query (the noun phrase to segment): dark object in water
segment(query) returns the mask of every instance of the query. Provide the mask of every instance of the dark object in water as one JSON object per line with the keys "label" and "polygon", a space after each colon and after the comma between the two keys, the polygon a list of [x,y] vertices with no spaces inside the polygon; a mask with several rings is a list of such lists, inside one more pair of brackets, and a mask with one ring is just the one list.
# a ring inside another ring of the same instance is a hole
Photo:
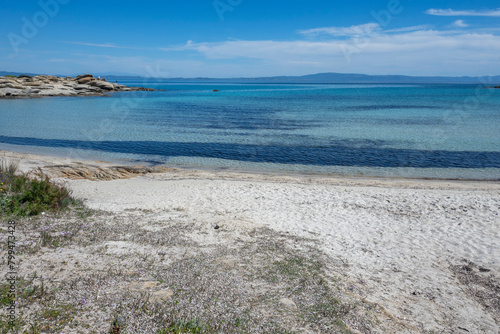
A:
{"label": "dark object in water", "polygon": [[219,90],[218,89],[214,89],[213,92],[219,92]]}

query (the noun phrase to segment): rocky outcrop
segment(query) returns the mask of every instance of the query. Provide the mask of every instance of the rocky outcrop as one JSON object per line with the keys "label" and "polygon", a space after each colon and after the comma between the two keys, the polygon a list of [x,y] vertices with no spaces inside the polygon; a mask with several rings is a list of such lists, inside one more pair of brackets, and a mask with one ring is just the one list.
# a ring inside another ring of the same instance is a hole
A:
{"label": "rocky outcrop", "polygon": [[77,79],[78,84],[84,84],[89,83],[95,80],[92,76],[92,78],[88,77],[83,77],[85,78]]}
{"label": "rocky outcrop", "polygon": [[71,77],[65,77],[67,78],[45,75],[33,76],[22,75],[18,77],[4,77],[0,76],[0,98],[23,98],[52,96],[97,96],[120,91],[154,91],[154,89],[141,87],[130,87],[114,83],[107,82],[105,78],[96,78],[91,74],[80,75],[75,78]]}
{"label": "rocky outcrop", "polygon": [[114,88],[114,84],[104,81],[93,81],[88,84],[91,86],[92,86],[100,88],[104,90],[113,90]]}
{"label": "rocky outcrop", "polygon": [[57,165],[46,167],[50,174],[56,177],[62,177],[72,179],[104,180],[126,179],[142,175],[153,173],[164,173],[172,171],[176,169],[159,166],[152,167],[134,166],[108,166],[108,167],[89,165]]}

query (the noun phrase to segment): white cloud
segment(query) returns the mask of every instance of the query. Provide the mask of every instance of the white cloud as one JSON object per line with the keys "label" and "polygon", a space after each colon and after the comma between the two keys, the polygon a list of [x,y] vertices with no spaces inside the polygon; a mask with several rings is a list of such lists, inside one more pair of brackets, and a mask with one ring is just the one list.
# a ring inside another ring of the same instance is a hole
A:
{"label": "white cloud", "polygon": [[453,25],[451,26],[461,28],[465,28],[469,26],[470,25],[466,24],[464,20],[457,20],[451,24]]}
{"label": "white cloud", "polygon": [[113,43],[91,43],[83,42],[69,41],[65,41],[62,43],[79,45],[88,46],[98,47],[105,48],[110,48],[129,49],[144,49],[142,48],[133,47],[121,46],[117,45]]}
{"label": "white cloud", "polygon": [[316,36],[320,35],[341,36],[349,36],[347,37],[355,36],[359,36],[370,35],[380,30],[380,25],[377,23],[366,23],[368,24],[356,25],[348,27],[328,27],[303,30],[297,32],[303,35]]}
{"label": "white cloud", "polygon": [[[61,52],[45,55],[39,52],[21,52],[16,59],[2,59],[4,66],[14,69],[19,66],[19,56],[28,65],[21,70],[28,72],[42,72],[71,74],[89,72],[128,72],[145,76],[192,77],[247,77],[285,75],[298,75],[325,72],[380,74],[435,75],[498,75],[498,56],[500,52],[500,29],[456,29],[440,30],[427,26],[404,27],[385,31],[376,24],[372,24],[373,33],[360,35],[355,27],[366,27],[367,25],[310,29],[298,35],[295,40],[282,41],[268,40],[230,40],[215,42],[203,42],[189,41],[182,45],[172,45],[162,49],[167,53],[144,52],[141,56],[131,57],[125,52],[112,52],[108,55],[82,53],[74,54],[82,50],[71,50],[72,54]],[[111,51],[115,47],[125,48],[114,44],[85,43],[82,45],[99,46]],[[149,69],[155,69],[153,75]]]}
{"label": "white cloud", "polygon": [[[301,39],[289,41],[255,40],[233,40],[215,43],[201,43],[191,42],[184,45],[164,49],[192,52],[208,64],[232,63],[241,65],[239,72],[225,76],[292,75],[316,72],[350,72],[376,74],[445,75],[486,75],[499,73],[491,73],[491,69],[497,68],[498,58],[500,51],[500,36],[486,32],[440,31],[429,29],[415,30],[416,26],[385,31],[379,30],[374,35],[345,37],[345,32],[321,40]],[[323,28],[309,30],[312,31],[324,31]]]}
{"label": "white cloud", "polygon": [[417,25],[419,26],[415,26],[399,28],[387,30],[384,31],[387,32],[393,32],[391,33],[398,32],[406,32],[422,30],[429,30],[433,28],[432,26],[426,25]]}
{"label": "white cloud", "polygon": [[71,44],[89,46],[101,47],[106,48],[125,48],[114,44],[110,43],[101,44],[95,43],[77,42],[65,42],[63,43]]}
{"label": "white cloud", "polygon": [[425,12],[430,15],[441,16],[481,16],[500,17],[500,7],[499,9],[493,10],[475,11],[477,10],[464,10],[442,9],[430,9]]}

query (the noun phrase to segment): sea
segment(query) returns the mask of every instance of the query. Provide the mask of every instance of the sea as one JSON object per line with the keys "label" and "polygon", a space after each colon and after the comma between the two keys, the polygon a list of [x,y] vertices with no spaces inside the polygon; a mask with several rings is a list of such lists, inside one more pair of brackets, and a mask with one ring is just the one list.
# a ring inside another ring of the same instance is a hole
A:
{"label": "sea", "polygon": [[320,174],[417,178],[500,180],[500,89],[489,89],[481,85],[300,84],[174,83],[147,81],[119,81],[123,84],[156,88],[154,92],[118,92],[105,97],[64,97],[0,100],[0,149],[65,157],[69,159],[86,159],[112,162],[119,164],[164,165],[175,167],[203,169],[222,169],[259,172]]}

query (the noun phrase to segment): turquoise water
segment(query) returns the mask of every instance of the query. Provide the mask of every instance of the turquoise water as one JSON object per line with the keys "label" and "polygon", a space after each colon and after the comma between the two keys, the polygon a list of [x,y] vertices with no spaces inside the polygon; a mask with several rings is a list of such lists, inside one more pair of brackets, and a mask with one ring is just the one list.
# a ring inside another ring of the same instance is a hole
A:
{"label": "turquoise water", "polygon": [[[62,156],[132,163],[141,162],[200,168],[229,168],[251,170],[420,177],[500,179],[500,91],[476,86],[392,85],[255,85],[233,84],[164,84],[147,85],[164,91],[116,93],[109,97],[66,97],[14,100],[0,100],[0,148],[26,152],[53,154]],[[139,82],[125,82],[132,85],[145,85]]]}

